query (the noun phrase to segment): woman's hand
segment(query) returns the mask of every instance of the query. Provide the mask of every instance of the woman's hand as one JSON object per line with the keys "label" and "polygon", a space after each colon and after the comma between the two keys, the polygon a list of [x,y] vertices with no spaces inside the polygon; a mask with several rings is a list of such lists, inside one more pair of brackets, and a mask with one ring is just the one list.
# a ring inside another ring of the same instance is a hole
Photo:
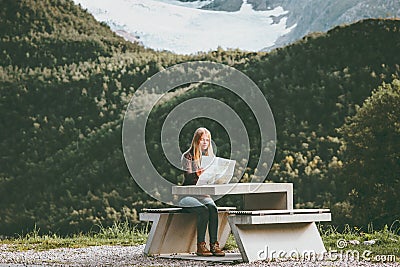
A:
{"label": "woman's hand", "polygon": [[203,170],[205,169],[201,168],[197,170],[196,169],[196,174],[198,177],[205,171]]}

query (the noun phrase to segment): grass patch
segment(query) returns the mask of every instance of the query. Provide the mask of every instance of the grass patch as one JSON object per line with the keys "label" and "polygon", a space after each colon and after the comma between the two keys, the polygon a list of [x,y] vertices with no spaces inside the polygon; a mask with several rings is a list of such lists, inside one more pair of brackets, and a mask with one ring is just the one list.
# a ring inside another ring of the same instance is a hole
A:
{"label": "grass patch", "polygon": [[0,244],[7,244],[9,249],[14,251],[35,250],[46,250],[58,248],[75,248],[91,246],[110,245],[119,245],[128,246],[142,244],[146,243],[147,237],[148,227],[139,230],[136,226],[132,226],[127,222],[115,222],[112,226],[108,227],[99,226],[99,231],[97,232],[75,234],[71,236],[60,236],[56,234],[40,234],[40,229],[36,228],[31,232],[23,236],[19,236],[15,238],[8,238],[0,241]]}
{"label": "grass patch", "polygon": [[233,234],[231,232],[228,237],[227,241],[223,249],[228,251],[237,249],[238,247],[234,238]]}
{"label": "grass patch", "polygon": [[369,225],[367,229],[363,229],[346,225],[344,229],[341,233],[333,226],[329,225],[325,227],[320,226],[319,228],[323,241],[328,252],[331,251],[335,251],[340,254],[349,251],[358,251],[360,258],[364,255],[372,261],[393,261],[393,259],[400,262],[400,221],[394,221],[390,227],[386,225],[382,230],[374,230],[372,224]]}

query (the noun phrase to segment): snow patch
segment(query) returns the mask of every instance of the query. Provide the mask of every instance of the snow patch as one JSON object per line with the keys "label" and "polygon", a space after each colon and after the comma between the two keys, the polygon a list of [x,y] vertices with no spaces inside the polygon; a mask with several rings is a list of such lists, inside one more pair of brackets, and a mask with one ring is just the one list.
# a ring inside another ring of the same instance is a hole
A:
{"label": "snow patch", "polygon": [[273,46],[279,37],[290,32],[296,25],[286,28],[286,17],[282,18],[278,23],[274,23],[271,16],[280,16],[288,13],[281,7],[265,11],[255,11],[245,0],[239,12],[232,12],[205,10],[197,9],[200,5],[209,3],[200,1],[185,3],[174,0],[94,0],[73,0],[87,10],[99,21],[107,23],[114,31],[125,32],[133,36],[138,36],[140,41],[145,46],[157,50],[168,50],[180,54],[190,54],[202,51],[214,50],[220,47],[227,49],[238,49],[249,51],[259,51],[263,48]]}

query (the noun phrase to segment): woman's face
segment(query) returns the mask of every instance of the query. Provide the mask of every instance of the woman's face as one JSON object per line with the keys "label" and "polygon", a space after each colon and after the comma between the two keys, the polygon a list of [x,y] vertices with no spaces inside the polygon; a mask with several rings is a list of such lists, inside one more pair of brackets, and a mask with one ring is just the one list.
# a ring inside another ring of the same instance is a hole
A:
{"label": "woman's face", "polygon": [[204,151],[208,149],[210,142],[210,140],[207,134],[205,132],[201,137],[199,141],[200,148]]}

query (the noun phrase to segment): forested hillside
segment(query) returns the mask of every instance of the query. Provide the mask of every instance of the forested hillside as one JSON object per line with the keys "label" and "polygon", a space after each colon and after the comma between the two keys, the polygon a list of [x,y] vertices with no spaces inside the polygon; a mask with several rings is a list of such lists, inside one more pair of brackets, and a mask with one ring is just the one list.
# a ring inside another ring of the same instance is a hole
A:
{"label": "forested hillside", "polygon": [[[276,122],[278,140],[275,161],[267,180],[278,182],[294,182],[295,202],[298,207],[328,207],[333,210],[334,222],[342,224],[355,222],[362,226],[371,221],[377,225],[389,224],[399,217],[397,206],[400,202],[385,200],[399,195],[390,193],[393,188],[399,188],[399,175],[395,170],[399,165],[399,155],[392,155],[390,163],[375,162],[369,170],[370,184],[363,189],[363,196],[355,197],[360,180],[365,181],[366,174],[363,169],[352,168],[350,176],[347,166],[346,142],[351,140],[344,140],[339,130],[346,122],[346,117],[357,115],[357,109],[371,93],[375,89],[384,82],[389,83],[399,75],[400,57],[395,53],[400,47],[397,43],[399,37],[399,20],[366,20],[347,26],[337,27],[325,34],[313,34],[294,44],[250,60],[242,64],[235,64],[236,68],[244,72],[255,81],[264,93],[272,109]],[[201,89],[171,101],[154,113],[154,128],[159,127],[171,108],[190,97],[199,96],[209,96],[228,103],[236,109],[248,128],[252,150],[248,176],[252,175],[258,159],[257,154],[259,143],[256,124],[248,109],[226,90],[204,85]],[[209,127],[221,137],[216,143],[226,144],[228,140],[218,124],[208,120]],[[395,147],[400,140],[397,126],[396,131],[391,141]],[[218,149],[222,155],[229,156],[229,146],[225,145]],[[190,130],[185,132],[187,128],[192,129],[201,123],[192,124],[183,129],[187,139],[190,139]],[[362,154],[369,155],[373,150],[366,145]],[[160,171],[164,170],[167,178],[170,167],[167,163]],[[392,115],[400,121],[400,114],[394,110]],[[161,166],[166,161],[161,159],[154,165]],[[382,141],[382,155],[387,151]],[[381,198],[375,206],[369,204]],[[159,150],[153,154],[163,154],[158,145]],[[155,135],[149,140],[157,140]],[[357,168],[365,168],[361,163]],[[388,174],[382,169],[389,169]],[[172,173],[170,178],[177,174]]]}
{"label": "forested hillside", "polygon": [[[118,220],[137,222],[137,212],[144,206],[160,206],[136,186],[125,164],[121,147],[121,127],[125,108],[133,93],[147,78],[168,66],[191,60],[209,60],[228,64],[242,71],[255,81],[268,99],[276,120],[278,142],[275,163],[270,173],[268,180],[294,182],[295,202],[300,206],[321,206],[333,208],[335,223],[367,223],[371,220],[378,224],[389,223],[399,215],[394,202],[384,208],[388,214],[383,218],[347,218],[356,202],[348,198],[349,190],[353,189],[351,182],[342,187],[346,154],[342,132],[335,130],[345,124],[345,118],[356,114],[356,105],[361,105],[382,82],[390,83],[399,73],[400,22],[396,20],[368,20],[333,29],[327,33],[309,36],[290,46],[267,53],[246,53],[238,51],[219,51],[193,56],[178,56],[170,53],[156,52],[125,41],[114,34],[106,25],[97,23],[92,16],[70,1],[41,0],[37,1],[8,0],[3,2],[1,14],[1,27],[0,96],[0,234],[13,234],[32,229],[36,223],[41,230],[66,234],[74,232],[96,230],[96,224],[109,225]],[[208,95],[232,104],[234,109],[242,109],[252,141],[252,156],[244,179],[253,173],[258,136],[251,124],[251,114],[237,101],[223,89],[205,85],[172,98],[152,112],[153,134],[148,137],[149,145],[157,145],[157,126],[172,107],[190,96]],[[181,140],[183,148],[187,146],[195,127],[207,123],[216,138],[216,143],[224,141],[224,132],[214,123],[203,120],[195,120],[184,129]],[[155,156],[153,160],[168,179],[174,180],[180,174],[168,165],[162,157]],[[220,146],[219,155],[226,155],[229,146]],[[393,187],[398,189],[398,177],[393,173]]]}
{"label": "forested hillside", "polygon": [[2,24],[1,43],[2,58],[0,67],[1,87],[0,109],[2,116],[1,122],[0,165],[0,231],[9,234],[30,229],[36,224],[44,231],[53,231],[65,233],[90,230],[97,224],[111,224],[116,220],[125,217],[133,221],[137,220],[136,212],[149,197],[137,189],[126,167],[121,148],[121,127],[124,110],[133,92],[143,81],[163,68],[190,59],[169,53],[157,53],[126,41],[112,33],[108,26],[97,23],[92,16],[69,1],[10,1],[4,1],[0,19]]}

